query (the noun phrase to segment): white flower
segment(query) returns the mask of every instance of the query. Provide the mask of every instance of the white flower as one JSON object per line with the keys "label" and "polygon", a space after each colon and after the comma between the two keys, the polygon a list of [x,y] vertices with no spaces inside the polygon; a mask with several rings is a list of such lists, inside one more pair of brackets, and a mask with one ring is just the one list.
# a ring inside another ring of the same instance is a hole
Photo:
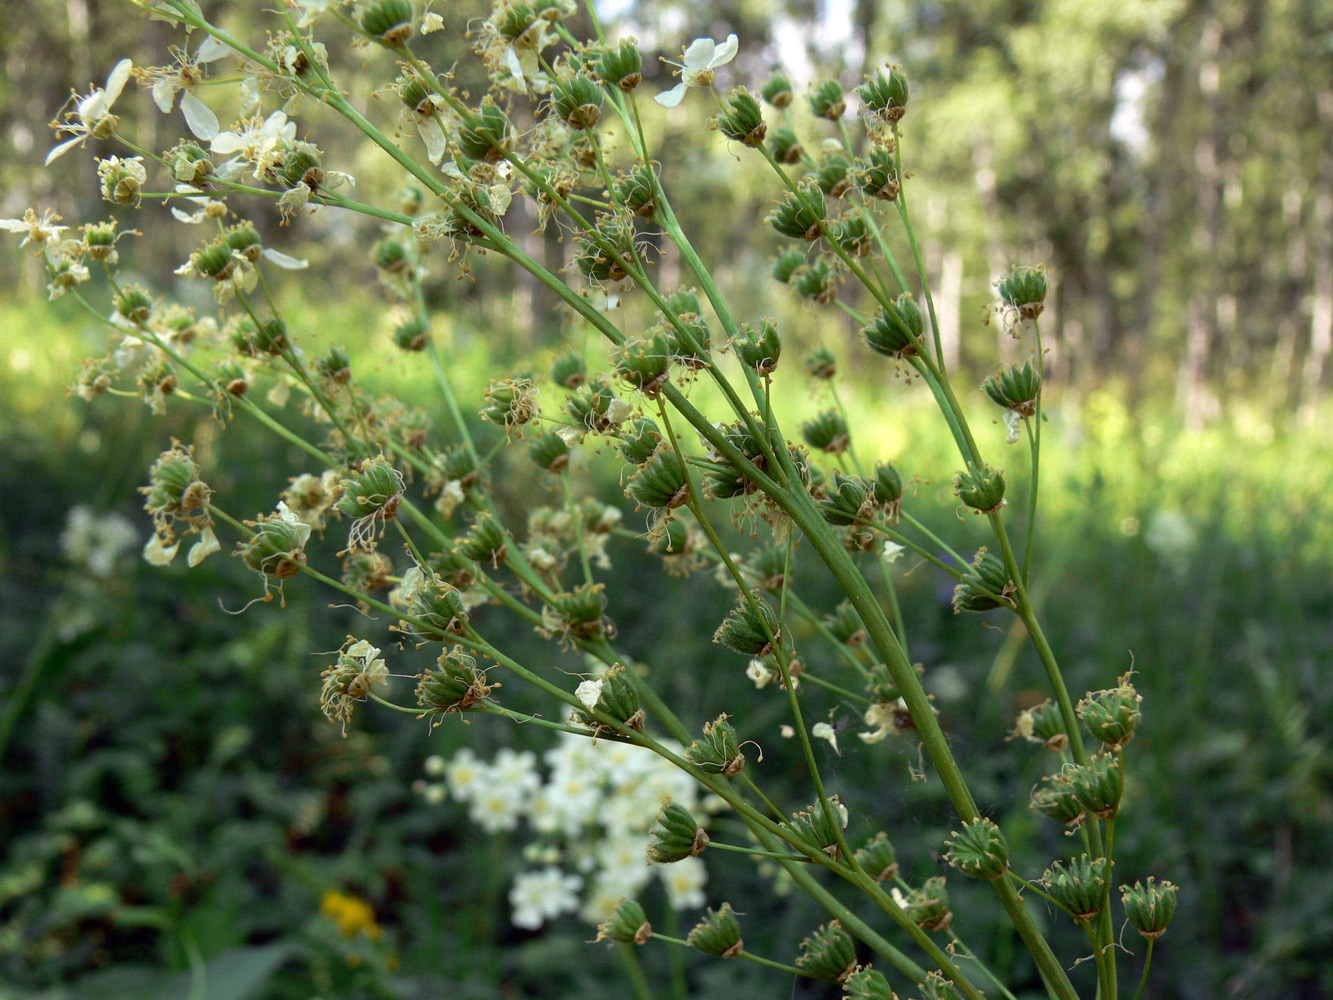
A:
{"label": "white flower", "polygon": [[117,514],[96,514],[87,506],[77,505],[68,512],[66,526],[59,538],[61,549],[70,561],[84,567],[95,576],[104,577],[110,575],[118,558],[136,544],[138,534],[128,520]]}
{"label": "white flower", "polygon": [[446,766],[444,774],[451,793],[456,800],[463,801],[469,800],[485,782],[488,769],[476,756],[470,748],[463,747]]}
{"label": "white flower", "polygon": [[109,75],[104,89],[94,89],[88,96],[78,99],[74,111],[67,114],[65,123],[60,126],[58,131],[75,134],[73,138],[59,144],[48,153],[44,164],[48,165],[70,149],[85,142],[90,135],[105,139],[114,132],[116,120],[110,113],[110,109],[121,93],[131,74],[132,61],[126,57],[117,63]]}
{"label": "white flower", "polygon": [[757,689],[761,689],[774,680],[776,675],[766,667],[762,660],[752,659],[747,666],[746,675],[755,685]]}
{"label": "white flower", "polygon": [[782,724],[779,728],[780,735],[785,739],[792,739],[796,734],[795,729],[790,725],[786,724]]}
{"label": "white flower", "polygon": [[[379,656],[381,650],[375,647],[366,640],[362,639],[356,642],[346,650],[345,656],[361,662],[363,674],[369,686],[387,686],[389,674],[384,659]],[[310,528],[288,511],[292,518],[283,517],[288,523],[302,524],[307,538]]]}
{"label": "white flower", "polygon": [[709,87],[714,83],[716,67],[727,64],[735,58],[738,48],[738,38],[733,32],[721,46],[709,38],[696,39],[685,51],[682,64],[670,63],[680,68],[681,82],[672,90],[655,95],[654,100],[664,108],[674,108],[682,101],[689,87]]}
{"label": "white flower", "polygon": [[881,556],[884,561],[891,564],[897,561],[906,550],[904,546],[891,541],[885,541]]}
{"label": "white flower", "polygon": [[421,32],[423,35],[444,29],[444,21],[440,14],[433,12],[429,12],[423,15],[421,26]]}
{"label": "white flower", "polygon": [[665,887],[670,905],[677,910],[693,909],[704,906],[706,899],[703,888],[707,881],[707,870],[701,858],[689,857],[673,864],[654,867]]}
{"label": "white flower", "polygon": [[[300,541],[300,547],[304,548],[311,534],[311,526],[303,521],[285,502],[280,500],[277,505],[278,517],[286,523],[297,527]],[[361,639],[357,646],[370,644]]]}
{"label": "white flower", "polygon": [[214,36],[207,36],[193,56],[182,52],[177,55],[177,65],[163,70],[149,70],[149,79],[155,78],[150,91],[154,103],[164,114],[172,112],[177,92],[182,92],[181,107],[187,125],[196,137],[207,142],[218,135],[219,124],[215,113],[193,93],[193,88],[202,77],[197,67],[230,54],[229,47]]}
{"label": "white flower", "polygon": [[1008,409],[1004,412],[1003,420],[1007,430],[1006,439],[1006,444],[1012,444],[1017,443],[1020,437],[1020,433],[1019,429],[1022,421],[1022,415],[1016,410],[1012,409]]}
{"label": "white flower", "polygon": [[52,224],[61,217],[48,209],[39,218],[32,209],[26,209],[22,219],[0,219],[0,230],[11,232],[21,232],[25,234],[20,247],[35,243],[43,247],[50,241],[55,239],[69,227]]}
{"label": "white flower", "polygon": [[509,892],[509,900],[513,910],[512,921],[518,927],[534,930],[540,927],[545,921],[578,908],[578,892],[584,881],[577,875],[567,874],[557,867],[549,866],[541,870],[521,873],[516,876]]}
{"label": "white flower", "polygon": [[202,532],[199,540],[191,548],[188,554],[187,561],[190,568],[196,567],[208,556],[220,550],[221,546],[211,526],[205,528]]}
{"label": "white flower", "polygon": [[582,681],[578,686],[575,693],[577,698],[590,712],[594,710],[600,698],[604,681],[600,679]]}
{"label": "white flower", "polygon": [[160,533],[154,532],[144,547],[143,552],[143,557],[150,565],[161,567],[169,565],[174,559],[180,546],[179,540],[168,546]]}
{"label": "white flower", "polygon": [[835,752],[839,753],[837,743],[837,735],[832,725],[826,722],[822,722],[814,725],[811,730],[811,735],[818,739],[823,739],[829,742]]}
{"label": "white flower", "polygon": [[[249,163],[255,166],[254,176],[263,179],[265,167],[272,165],[280,151],[289,148],[296,135],[296,122],[288,120],[287,115],[281,110],[274,112],[261,122],[251,118],[241,122],[232,130],[218,133],[210,142],[211,151],[224,155],[235,155],[238,162]],[[226,176],[225,165],[218,167],[219,175]]]}

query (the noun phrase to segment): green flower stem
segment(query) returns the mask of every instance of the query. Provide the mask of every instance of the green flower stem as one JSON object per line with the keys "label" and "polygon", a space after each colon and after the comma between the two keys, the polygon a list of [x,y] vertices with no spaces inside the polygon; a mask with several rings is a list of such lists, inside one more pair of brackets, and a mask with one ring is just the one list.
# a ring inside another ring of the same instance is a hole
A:
{"label": "green flower stem", "polygon": [[800,680],[808,681],[832,691],[848,699],[868,705],[872,703],[870,699],[863,694],[856,693],[832,683],[807,670],[800,675]]}
{"label": "green flower stem", "polygon": [[[1028,583],[1034,545],[1039,479],[1041,437],[1043,417],[1044,378],[1035,401],[1036,409],[1033,418],[1024,420],[1029,440],[1031,459],[1031,474],[1028,523],[1023,566],[1023,582],[1026,587]],[[1039,320],[1033,319],[1036,341],[1036,357],[1039,375],[1044,367],[1044,357]]]}
{"label": "green flower stem", "polygon": [[[667,954],[672,992],[674,1000],[689,1000],[689,992],[682,952],[677,949],[668,949]],[[680,921],[678,913],[668,900],[664,908],[665,912],[664,922],[670,936],[680,938]]]}
{"label": "green flower stem", "polygon": [[808,864],[815,863],[812,859],[787,853],[772,852],[741,846],[722,843],[715,840],[709,840],[708,845],[709,850],[713,848],[747,854],[759,857],[770,858]]}
{"label": "green flower stem", "polygon": [[902,170],[902,141],[900,129],[895,122],[893,129],[895,144],[894,152],[895,164],[899,186],[899,194],[895,200],[915,261],[926,299],[931,323],[937,362],[940,374],[944,374],[946,367],[941,338],[940,329],[920,248],[911,224],[906,195],[906,179]]}
{"label": "green flower stem", "polygon": [[635,997],[639,1000],[653,1000],[653,995],[636,951],[635,945],[627,942],[617,942],[617,953],[624,967]]}
{"label": "green flower stem", "polygon": [[581,512],[576,507],[571,489],[569,472],[567,467],[560,475],[560,479],[567,509],[573,525],[578,552],[586,583],[592,585],[594,581],[591,565],[584,537]]}
{"label": "green flower stem", "polygon": [[532,725],[542,728],[571,734],[591,739],[594,735],[590,730],[555,722],[537,716],[524,714],[488,701],[480,704],[469,710],[502,717],[523,725]]}
{"label": "green flower stem", "polygon": [[1148,939],[1146,953],[1144,968],[1136,991],[1133,1000],[1141,1000],[1142,995],[1146,984],[1153,954],[1154,939]]}
{"label": "green flower stem", "polygon": [[900,517],[923,534],[933,543],[963,567],[969,566],[969,562],[965,559],[908,511],[903,510]]}
{"label": "green flower stem", "polygon": [[1079,922],[1079,926],[1083,929],[1093,950],[1093,956],[1097,970],[1098,982],[1098,998],[1108,998],[1115,1000],[1114,996],[1111,992],[1106,970],[1104,955],[1098,941],[1096,932],[1091,924]]}
{"label": "green flower stem", "polygon": [[793,592],[790,597],[795,612],[815,629],[824,639],[828,641],[837,654],[849,663],[863,678],[868,676],[868,671],[864,663],[859,660],[846,645],[837,639],[814,611],[797,595]]}
{"label": "green flower stem", "polygon": [[742,770],[738,776],[742,783],[748,786],[754,793],[777,818],[779,822],[785,823],[787,818],[785,813],[777,807],[759,787],[749,774]]}
{"label": "green flower stem", "polygon": [[1006,876],[1018,886],[1033,892],[1055,907],[1072,916],[1072,911],[1043,890],[1036,883],[1026,879],[1019,875],[1011,869],[1006,869]]}
{"label": "green flower stem", "polygon": [[[863,518],[857,517],[856,521],[884,534],[888,539],[905,547],[955,578],[961,580],[964,572],[954,568],[914,541],[891,528],[884,522],[869,518]],[[968,565],[960,559],[960,563],[964,566]],[[952,554],[950,549],[947,554]],[[908,516],[903,514],[904,519]]]}
{"label": "green flower stem", "polygon": [[[766,959],[743,950],[733,957],[747,960],[760,965],[796,975],[805,976],[809,975],[796,968]],[[652,938],[683,947],[692,947],[686,940],[654,932],[650,934]]]}
{"label": "green flower stem", "polygon": [[[1098,944],[1106,958],[1107,990],[1105,995],[1114,1000],[1118,994],[1117,946],[1114,940],[1110,900],[1113,870],[1113,851],[1116,817],[1113,815],[1106,820],[1106,866],[1105,889],[1097,933]],[[1118,766],[1121,772],[1120,780],[1123,788],[1123,752],[1117,752]]]}

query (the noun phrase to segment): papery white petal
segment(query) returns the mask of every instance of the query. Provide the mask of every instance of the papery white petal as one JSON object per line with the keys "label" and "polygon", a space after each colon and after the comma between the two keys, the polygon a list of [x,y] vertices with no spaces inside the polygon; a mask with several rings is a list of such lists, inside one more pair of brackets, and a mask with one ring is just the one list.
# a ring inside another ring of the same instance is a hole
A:
{"label": "papery white petal", "polygon": [[728,63],[734,59],[738,51],[738,37],[734,33],[729,35],[726,41],[715,50],[708,64],[708,68],[715,68]]}
{"label": "papery white petal", "polygon": [[162,538],[158,533],[154,532],[143,550],[143,558],[151,565],[162,567],[170,564],[175,557],[180,545],[179,539],[169,547],[164,544]]}
{"label": "papery white petal", "polygon": [[188,224],[197,224],[203,221],[206,216],[206,212],[201,210],[193,214],[189,214],[174,206],[172,206],[170,210],[173,217],[179,221]]}
{"label": "papery white petal", "polygon": [[518,55],[513,46],[508,46],[505,51],[506,64],[510,71],[515,83],[515,88],[521,93],[527,93],[527,88],[524,72]]}
{"label": "papery white petal", "polygon": [[265,248],[262,252],[262,256],[279,267],[289,270],[300,270],[308,267],[308,260],[294,258],[272,248]]}
{"label": "papery white petal", "polygon": [[661,106],[668,109],[677,107],[684,98],[688,88],[686,83],[682,82],[671,90],[654,95],[654,101]]}
{"label": "papery white petal", "polygon": [[210,150],[225,155],[240,151],[245,145],[244,139],[240,134],[228,131],[217,134],[210,142]]}
{"label": "papery white petal", "polygon": [[438,121],[434,117],[418,122],[418,133],[426,147],[429,161],[438,167],[446,150],[446,141],[444,133]]}
{"label": "papery white petal", "polygon": [[217,117],[207,105],[192,93],[187,91],[182,95],[181,106],[187,125],[196,137],[206,141],[214,139],[219,134],[219,125]]}
{"label": "papery white petal", "polygon": [[700,38],[693,41],[685,51],[683,61],[684,68],[697,71],[709,68],[712,64],[717,44],[710,38]]}
{"label": "papery white petal", "polygon": [[195,61],[199,63],[206,63],[230,54],[230,48],[217,37],[209,35],[200,45],[195,55]]}
{"label": "papery white petal", "polygon": [[423,15],[421,26],[421,34],[428,34],[438,30],[442,30],[444,26],[444,22],[441,14],[430,12]]}
{"label": "papery white petal", "polygon": [[193,545],[189,551],[187,561],[190,568],[196,567],[208,556],[215,552],[219,551],[221,547],[213,529],[209,527],[204,529],[198,542]]}
{"label": "papery white petal", "polygon": [[77,136],[54,147],[48,154],[43,165],[48,165],[61,156],[71,148],[84,140],[85,136]]}
{"label": "papery white petal", "polygon": [[106,84],[103,111],[109,110],[119,96],[130,77],[133,63],[131,59],[126,58],[118,62],[109,75]]}
{"label": "papery white petal", "polygon": [[154,84],[151,90],[151,96],[158,109],[164,113],[168,113],[172,110],[176,88],[172,79],[161,79]]}
{"label": "papery white petal", "polygon": [[27,231],[31,228],[29,223],[20,219],[0,219],[0,230],[12,232],[22,232]]}

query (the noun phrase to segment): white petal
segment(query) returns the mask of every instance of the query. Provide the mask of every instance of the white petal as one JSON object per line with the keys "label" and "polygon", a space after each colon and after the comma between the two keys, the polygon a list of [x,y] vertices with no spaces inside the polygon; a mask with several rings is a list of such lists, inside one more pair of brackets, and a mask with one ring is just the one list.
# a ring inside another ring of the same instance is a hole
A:
{"label": "white petal", "polygon": [[446,150],[446,141],[444,133],[438,121],[434,117],[418,122],[418,133],[426,147],[429,159],[432,164],[438,166],[441,161]]}
{"label": "white petal", "polygon": [[44,165],[48,165],[84,139],[84,136],[77,136],[58,145],[51,150],[46,157]]}
{"label": "white petal", "polygon": [[31,228],[30,223],[20,219],[0,219],[0,230],[12,232],[28,232]]}
{"label": "white petal", "polygon": [[216,116],[206,104],[191,92],[187,91],[181,97],[181,108],[188,126],[196,137],[205,141],[213,140],[219,133],[219,124]]}
{"label": "white petal", "polygon": [[158,567],[169,565],[176,555],[180,545],[179,539],[169,547],[164,544],[162,538],[158,533],[154,532],[143,550],[143,558],[150,564]]}
{"label": "white petal", "polygon": [[240,151],[245,145],[242,136],[234,132],[221,132],[210,141],[210,150],[225,155]]}
{"label": "white petal", "polygon": [[668,109],[677,107],[683,99],[689,86],[684,82],[682,82],[671,90],[654,95],[654,101],[661,106]]}
{"label": "white petal", "polygon": [[151,90],[151,95],[154,102],[162,113],[171,113],[176,89],[171,79],[161,79],[156,82]]}
{"label": "white petal", "polygon": [[220,544],[213,529],[209,527],[204,529],[198,542],[193,545],[189,551],[187,561],[190,568],[196,567],[208,556],[220,550]]}
{"label": "white petal", "polygon": [[702,38],[694,40],[689,47],[685,50],[683,64],[686,69],[697,71],[709,68],[713,63],[716,44],[711,38]]}
{"label": "white petal", "polygon": [[308,267],[308,260],[294,258],[272,248],[265,248],[262,252],[262,256],[281,268],[289,270],[300,270]]}
{"label": "white petal", "polygon": [[204,220],[206,213],[202,210],[193,214],[188,214],[173,205],[170,210],[174,218],[186,224],[197,224]]}
{"label": "white petal", "polygon": [[210,35],[200,45],[195,55],[195,61],[201,63],[210,62],[229,54],[230,50],[228,46],[216,37]]}
{"label": "white petal", "polygon": [[708,64],[709,68],[714,68],[728,63],[734,59],[738,50],[738,37],[734,33],[729,35],[726,41],[717,48]]}
{"label": "white petal", "polygon": [[112,105],[118,98],[130,76],[132,65],[132,59],[126,58],[116,64],[108,77],[105,92],[103,110],[109,110]]}
{"label": "white petal", "polygon": [[505,53],[506,62],[520,93],[527,93],[527,89],[524,72],[518,56],[513,46],[508,46]]}

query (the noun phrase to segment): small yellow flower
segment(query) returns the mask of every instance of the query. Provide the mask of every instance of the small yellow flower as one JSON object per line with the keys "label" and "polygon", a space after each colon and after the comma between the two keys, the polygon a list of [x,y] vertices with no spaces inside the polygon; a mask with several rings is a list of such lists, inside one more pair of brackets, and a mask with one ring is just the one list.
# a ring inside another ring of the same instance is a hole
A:
{"label": "small yellow flower", "polygon": [[320,902],[320,914],[334,921],[340,934],[350,940],[362,934],[374,941],[380,940],[383,935],[383,930],[375,919],[373,910],[369,904],[358,897],[335,890],[327,890],[323,895]]}

